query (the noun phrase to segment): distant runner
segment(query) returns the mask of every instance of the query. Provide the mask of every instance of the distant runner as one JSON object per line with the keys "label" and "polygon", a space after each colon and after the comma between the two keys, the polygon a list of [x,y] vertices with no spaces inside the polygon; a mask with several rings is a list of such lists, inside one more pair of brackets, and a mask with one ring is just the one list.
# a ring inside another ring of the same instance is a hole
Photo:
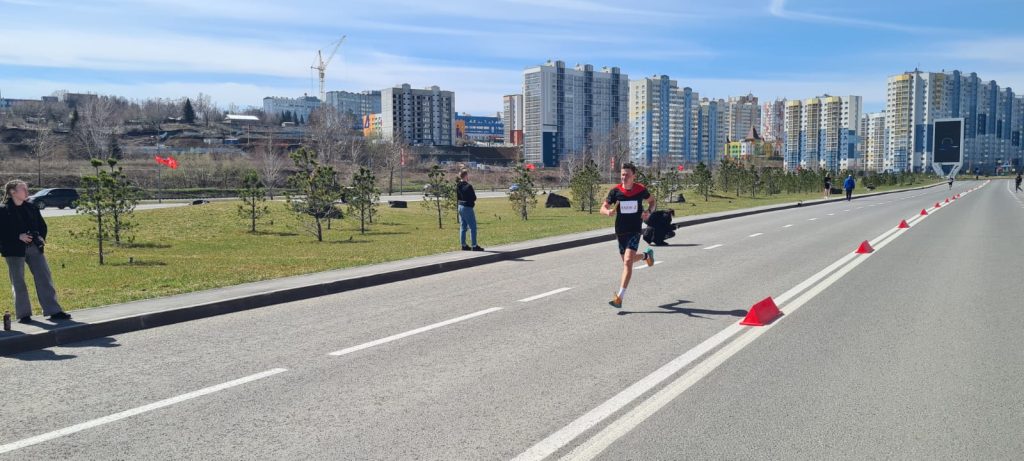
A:
{"label": "distant runner", "polygon": [[951,175],[948,179],[949,190],[950,189],[951,189],[954,182],[954,177],[952,176]]}
{"label": "distant runner", "polygon": [[[631,163],[627,163],[622,166],[620,173],[621,183],[611,189],[601,209],[601,213],[606,216],[615,216],[615,231],[618,241],[619,252],[622,258],[623,266],[620,287],[609,304],[620,309],[631,277],[634,262],[645,261],[648,266],[653,266],[654,262],[653,249],[649,248],[644,253],[638,253],[639,244],[642,234],[642,224],[656,208],[656,201],[643,184],[635,183],[636,167]],[[646,210],[642,210],[642,201],[647,201],[648,206]]]}
{"label": "distant runner", "polygon": [[1021,187],[1022,179],[1022,173],[1020,172],[1019,171],[1015,179],[1015,191],[1022,191]]}

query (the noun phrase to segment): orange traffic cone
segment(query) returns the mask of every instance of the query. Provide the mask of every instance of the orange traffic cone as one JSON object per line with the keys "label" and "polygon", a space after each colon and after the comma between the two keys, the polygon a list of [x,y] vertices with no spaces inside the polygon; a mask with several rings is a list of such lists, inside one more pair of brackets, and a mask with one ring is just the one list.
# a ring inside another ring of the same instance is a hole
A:
{"label": "orange traffic cone", "polygon": [[782,313],[777,307],[775,303],[771,297],[767,297],[752,306],[744,320],[740,322],[741,325],[758,326],[763,326],[770,323],[782,315]]}
{"label": "orange traffic cone", "polygon": [[860,245],[856,251],[857,254],[868,254],[874,251],[873,247],[870,245],[868,241],[863,241]]}
{"label": "orange traffic cone", "polygon": [[906,220],[901,220],[897,228],[904,229],[910,228]]}

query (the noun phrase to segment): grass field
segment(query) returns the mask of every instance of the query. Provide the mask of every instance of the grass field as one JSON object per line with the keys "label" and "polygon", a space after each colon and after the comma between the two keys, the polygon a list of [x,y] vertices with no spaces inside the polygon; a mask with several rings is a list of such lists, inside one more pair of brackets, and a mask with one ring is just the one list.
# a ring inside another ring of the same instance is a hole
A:
{"label": "grass field", "polygon": [[[207,205],[151,210],[135,213],[136,235],[134,244],[108,247],[107,264],[99,266],[94,241],[71,236],[88,230],[91,223],[86,216],[48,218],[49,232],[46,252],[63,306],[70,310],[170,295],[261,280],[383,262],[458,250],[458,227],[453,213],[445,216],[443,229],[438,229],[436,216],[414,201],[405,209],[380,208],[380,218],[364,235],[358,232],[358,221],[351,218],[333,222],[333,229],[325,232],[325,242],[317,242],[278,201],[272,205],[272,214],[261,222],[258,234],[249,234],[247,223],[237,215],[237,202],[215,202]],[[488,247],[557,235],[612,227],[613,218],[567,209],[544,209],[542,195],[528,222],[519,219],[506,199],[486,199],[478,202],[477,215],[481,246]],[[688,204],[673,204],[677,217],[819,198],[819,193],[750,198],[718,195],[706,202],[692,193],[687,194]],[[11,290],[0,290],[0,306],[12,306]],[[37,314],[40,310],[33,293],[33,306]],[[896,189],[891,185],[877,190]]]}

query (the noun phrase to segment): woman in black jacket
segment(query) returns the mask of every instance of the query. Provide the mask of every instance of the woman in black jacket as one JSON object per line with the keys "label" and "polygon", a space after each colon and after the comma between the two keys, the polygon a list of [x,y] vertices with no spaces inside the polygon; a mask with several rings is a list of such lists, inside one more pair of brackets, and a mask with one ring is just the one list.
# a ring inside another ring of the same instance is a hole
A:
{"label": "woman in black jacket", "polygon": [[5,185],[2,208],[0,208],[0,250],[7,265],[13,290],[16,315],[20,323],[30,323],[32,311],[27,287],[25,281],[25,265],[31,271],[35,282],[37,294],[43,313],[53,320],[62,320],[71,319],[70,315],[64,312],[58,302],[50,270],[43,253],[47,230],[46,224],[38,208],[28,201],[28,186],[24,181],[12,180]]}
{"label": "woman in black jacket", "polygon": [[[468,170],[462,169],[459,175],[459,179],[457,186],[458,213],[460,224],[460,234],[459,234],[462,250],[467,251],[484,251],[484,249],[477,244],[477,225],[474,208],[476,199],[477,199],[473,186],[469,183],[468,174]],[[472,246],[467,245],[466,238],[467,229],[470,234]]]}

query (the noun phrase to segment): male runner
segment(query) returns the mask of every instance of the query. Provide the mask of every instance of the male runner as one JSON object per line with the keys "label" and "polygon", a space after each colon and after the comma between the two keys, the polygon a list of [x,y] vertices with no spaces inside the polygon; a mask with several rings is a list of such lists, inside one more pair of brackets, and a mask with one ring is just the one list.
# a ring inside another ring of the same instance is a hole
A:
{"label": "male runner", "polygon": [[[649,248],[644,253],[638,253],[639,244],[642,233],[642,224],[656,208],[656,200],[647,190],[643,184],[635,183],[636,167],[631,163],[624,163],[620,171],[621,183],[611,189],[601,209],[601,213],[606,216],[616,216],[615,230],[618,240],[619,252],[622,258],[623,266],[620,287],[609,304],[617,308],[621,308],[623,299],[631,277],[634,263],[643,260],[649,267],[654,264],[653,249]],[[647,209],[643,210],[642,201],[647,201]]]}

